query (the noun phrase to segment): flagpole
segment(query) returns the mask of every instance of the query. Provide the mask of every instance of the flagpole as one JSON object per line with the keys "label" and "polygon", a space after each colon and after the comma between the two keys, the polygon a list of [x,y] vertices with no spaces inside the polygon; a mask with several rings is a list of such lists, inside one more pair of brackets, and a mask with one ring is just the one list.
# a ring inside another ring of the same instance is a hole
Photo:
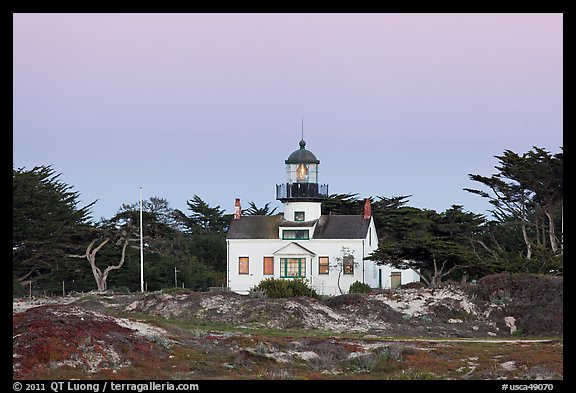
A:
{"label": "flagpole", "polygon": [[141,292],[144,292],[144,279],[143,260],[143,223],[142,216],[143,218],[142,207],[142,187],[140,187],[140,258],[141,286]]}

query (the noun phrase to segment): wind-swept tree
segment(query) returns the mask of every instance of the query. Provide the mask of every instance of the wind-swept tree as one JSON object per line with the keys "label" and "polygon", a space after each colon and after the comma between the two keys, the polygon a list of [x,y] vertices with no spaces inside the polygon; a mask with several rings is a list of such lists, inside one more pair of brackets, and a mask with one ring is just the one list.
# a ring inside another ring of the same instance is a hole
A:
{"label": "wind-swept tree", "polygon": [[[199,238],[222,235],[206,234],[210,232],[196,225],[193,232],[181,232],[182,225],[175,210],[170,207],[168,201],[159,197],[153,197],[142,202],[142,225],[143,233],[142,240],[144,247],[144,279],[148,290],[153,290],[170,287],[176,284],[175,277],[179,286],[183,285],[187,288],[199,290],[218,285],[221,280],[220,274],[213,269],[208,263],[200,262],[197,254],[200,248],[205,247],[210,248],[209,242],[202,242]],[[104,223],[107,228],[118,230],[125,229],[130,233],[126,259],[128,264],[110,278],[111,285],[135,287],[139,281],[140,263],[129,263],[139,259],[138,253],[130,250],[140,251],[139,240],[139,203],[133,204],[123,204],[116,216]],[[116,251],[116,259],[119,251]]]}
{"label": "wind-swept tree", "polygon": [[[147,254],[160,254],[169,247],[169,241],[177,232],[176,227],[172,219],[172,212],[166,200],[157,197],[153,197],[149,200],[142,201],[142,226],[143,232],[141,237],[140,230],[140,211],[139,203],[131,204],[123,204],[116,215],[110,219],[102,219],[94,229],[90,241],[83,254],[67,254],[71,258],[86,258],[90,266],[91,271],[97,285],[97,291],[107,291],[109,274],[113,271],[120,270],[130,256],[130,249],[134,255],[139,254],[140,248],[140,239],[144,244]],[[126,276],[122,285],[127,287],[135,280]]]}
{"label": "wind-swept tree", "polygon": [[382,241],[391,240],[397,240],[406,237],[409,232],[421,230],[422,223],[421,221],[424,217],[420,209],[407,206],[409,196],[401,196],[388,198],[380,196],[372,203],[372,213],[377,232]]}
{"label": "wind-swept tree", "polygon": [[[124,265],[128,246],[132,243],[132,248],[137,250],[141,247],[137,245],[140,240],[139,233],[140,219],[136,212],[128,210],[122,210],[109,220],[102,220],[94,234],[95,235],[87,247],[84,254],[68,254],[67,256],[71,258],[86,258],[89,264],[99,292],[103,292],[107,290],[107,282],[109,274],[113,271],[118,270]],[[97,254],[108,244],[120,248],[120,255],[116,256],[110,252],[103,259],[108,264],[104,269],[97,265]]]}
{"label": "wind-swept tree", "polygon": [[456,273],[460,275],[472,269],[481,267],[483,262],[472,253],[469,244],[469,240],[478,226],[482,221],[482,217],[471,213],[462,212],[461,206],[454,206],[444,213],[439,214],[432,210],[419,209],[410,207],[398,207],[395,217],[400,218],[402,222],[400,231],[391,231],[380,238],[378,249],[368,256],[367,259],[391,265],[399,269],[413,269],[428,286],[434,286]]}
{"label": "wind-swept tree", "polygon": [[24,283],[47,276],[54,271],[63,267],[62,261],[84,231],[89,230],[91,226],[90,208],[94,205],[95,201],[83,207],[79,207],[79,192],[73,190],[73,187],[61,181],[60,176],[51,166],[37,166],[30,170],[22,168],[13,169],[13,275],[20,283]]}
{"label": "wind-swept tree", "polygon": [[[96,265],[96,257],[101,248],[105,246],[113,238],[110,236],[99,239],[93,239],[86,249],[85,256],[89,263],[97,285],[97,289],[100,293],[106,291],[107,287],[107,281],[109,273],[114,270],[120,269],[124,263],[126,255],[126,250],[129,240],[125,235],[119,236],[115,243],[117,245],[121,245],[121,255],[117,264],[107,266],[106,268],[102,269]],[[84,256],[71,254],[69,257],[81,258]]]}
{"label": "wind-swept tree", "polygon": [[521,156],[507,149],[502,156],[495,156],[499,161],[500,165],[495,167],[499,172],[489,177],[470,174],[470,179],[480,183],[487,187],[491,192],[475,189],[465,188],[465,190],[488,199],[495,208],[491,211],[497,221],[505,225],[516,225],[520,230],[525,247],[525,259],[530,260],[533,255],[535,247],[541,249],[549,248],[554,254],[560,250],[560,242],[557,234],[563,201],[563,153],[552,154],[541,148],[534,148]]}

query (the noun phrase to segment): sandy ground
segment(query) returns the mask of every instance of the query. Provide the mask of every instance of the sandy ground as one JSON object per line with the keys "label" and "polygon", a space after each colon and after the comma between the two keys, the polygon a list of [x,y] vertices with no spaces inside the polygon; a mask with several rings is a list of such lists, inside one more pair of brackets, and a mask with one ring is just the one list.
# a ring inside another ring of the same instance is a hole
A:
{"label": "sandy ground", "polygon": [[[119,295],[93,293],[66,297],[13,299],[13,378],[80,378],[84,375],[96,375],[102,378],[130,378],[135,369],[151,378],[232,378],[248,376],[267,379],[293,379],[311,375],[369,377],[365,368],[376,367],[375,359],[383,353],[392,356],[392,363],[379,371],[381,376],[404,377],[395,373],[408,367],[410,378],[445,374],[457,379],[498,379],[502,378],[557,379],[562,377],[562,340],[548,338],[530,339],[514,334],[519,320],[507,312],[506,306],[472,301],[461,288],[448,287],[437,289],[409,289],[364,295],[347,295],[321,300],[308,298],[268,299],[230,293],[158,293]],[[268,329],[298,333],[298,337],[266,336]],[[541,361],[535,358],[533,346],[542,346]],[[334,332],[334,337],[316,336],[321,332]],[[469,345],[487,346],[477,353]],[[218,326],[230,326],[220,332]]]}

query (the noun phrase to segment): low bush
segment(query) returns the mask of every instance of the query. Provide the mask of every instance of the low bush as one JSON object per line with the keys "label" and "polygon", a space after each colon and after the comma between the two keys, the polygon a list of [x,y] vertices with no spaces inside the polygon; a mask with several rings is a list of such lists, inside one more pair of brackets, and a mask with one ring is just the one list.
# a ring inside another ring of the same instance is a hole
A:
{"label": "low bush", "polygon": [[305,279],[283,279],[269,278],[264,280],[263,280],[257,285],[250,289],[251,293],[260,291],[264,293],[266,297],[273,298],[284,298],[306,296],[319,299],[319,296],[315,290],[310,287]]}
{"label": "low bush", "polygon": [[349,289],[349,293],[368,293],[372,291],[371,287],[367,284],[363,283],[359,281],[357,281],[352,284],[351,284]]}
{"label": "low bush", "polygon": [[[501,273],[487,276],[478,280],[477,284],[468,288],[477,303],[481,301],[498,307],[491,312],[493,316],[499,315],[502,325],[505,316],[514,316],[517,329],[516,335],[539,336],[563,335],[563,277],[533,274],[509,273]],[[501,328],[506,329],[505,324]]]}

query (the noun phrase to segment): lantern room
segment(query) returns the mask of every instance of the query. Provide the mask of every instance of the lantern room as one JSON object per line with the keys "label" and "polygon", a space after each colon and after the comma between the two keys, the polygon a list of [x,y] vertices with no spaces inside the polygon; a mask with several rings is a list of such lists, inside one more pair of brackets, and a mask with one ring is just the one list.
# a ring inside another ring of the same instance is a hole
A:
{"label": "lantern room", "polygon": [[285,160],[286,168],[286,184],[277,185],[277,199],[283,201],[318,201],[327,197],[328,193],[328,185],[318,185],[318,168],[320,162],[313,153],[305,148],[306,142],[302,139],[299,144],[299,149],[295,151]]}
{"label": "lantern room", "polygon": [[286,165],[287,183],[317,183],[318,175],[318,167],[319,161],[314,154],[305,148],[306,144],[305,140],[301,140],[299,144],[300,148],[292,153],[285,161]]}

